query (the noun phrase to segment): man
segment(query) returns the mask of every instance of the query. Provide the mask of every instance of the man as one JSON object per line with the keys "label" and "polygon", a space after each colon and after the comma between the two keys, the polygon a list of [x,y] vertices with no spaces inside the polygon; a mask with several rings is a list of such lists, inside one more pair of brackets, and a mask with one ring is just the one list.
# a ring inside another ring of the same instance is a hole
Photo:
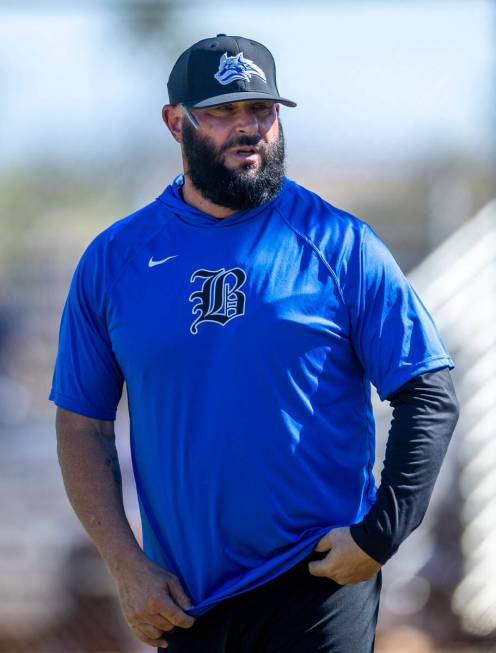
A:
{"label": "man", "polygon": [[[454,366],[429,315],[382,242],[365,223],[337,209],[284,176],[284,142],[279,105],[296,106],[278,94],[272,54],[258,42],[222,34],[193,44],[175,63],[168,85],[170,103],[163,108],[163,120],[181,148],[184,170],[156,201],[109,227],[92,242],[77,267],[64,311],[51,398],[56,402],[59,457],[69,499],[115,579],[125,617],[141,641],[179,653],[303,653],[314,651],[357,653],[372,651],[380,593],[380,568],[422,519],[458,414],[449,370]],[[143,527],[144,554],[133,537],[123,511],[113,423],[124,380],[127,384],[134,469]],[[395,406],[380,488],[376,491],[372,472],[375,440],[369,381]]]}

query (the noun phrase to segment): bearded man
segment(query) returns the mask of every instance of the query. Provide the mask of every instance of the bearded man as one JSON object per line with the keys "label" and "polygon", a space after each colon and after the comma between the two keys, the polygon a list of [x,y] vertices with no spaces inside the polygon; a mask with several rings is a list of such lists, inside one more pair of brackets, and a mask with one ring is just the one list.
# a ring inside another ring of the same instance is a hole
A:
{"label": "bearded man", "polygon": [[[153,203],[110,226],[89,245],[76,270],[63,314],[51,399],[57,404],[57,431],[60,462],[69,499],[115,579],[124,615],[140,641],[176,653],[366,653],[373,649],[383,565],[423,517],[457,418],[457,404],[450,375],[453,364],[432,319],[381,240],[368,225],[285,177],[280,105],[297,106],[278,94],[272,54],[257,41],[221,34],[194,44],[179,57],[168,80],[169,102],[163,109],[164,122],[181,148],[184,170]],[[127,386],[134,471],[143,527],[144,552],[135,540],[123,509],[113,422],[124,382]],[[369,384],[395,407],[380,484],[377,489],[373,475],[375,435]]]}

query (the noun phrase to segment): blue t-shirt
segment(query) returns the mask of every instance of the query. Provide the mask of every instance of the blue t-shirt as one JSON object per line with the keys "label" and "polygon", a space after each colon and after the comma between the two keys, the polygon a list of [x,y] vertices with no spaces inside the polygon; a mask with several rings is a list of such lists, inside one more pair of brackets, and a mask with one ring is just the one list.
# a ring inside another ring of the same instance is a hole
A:
{"label": "blue t-shirt", "polygon": [[179,195],[180,175],[155,202],[110,226],[91,243],[77,266],[63,314],[51,399],[60,407],[97,419],[114,420],[124,381],[127,385],[133,464],[142,519],[145,552],[149,557],[178,576],[194,604],[190,614],[198,616],[223,599],[263,584],[305,558],[329,529],[359,522],[374,503],[374,422],[370,398],[370,381],[383,399],[414,376],[453,364],[430,316],[379,237],[362,221],[336,208],[287,178],[278,197],[259,207],[219,220],[186,204]]}

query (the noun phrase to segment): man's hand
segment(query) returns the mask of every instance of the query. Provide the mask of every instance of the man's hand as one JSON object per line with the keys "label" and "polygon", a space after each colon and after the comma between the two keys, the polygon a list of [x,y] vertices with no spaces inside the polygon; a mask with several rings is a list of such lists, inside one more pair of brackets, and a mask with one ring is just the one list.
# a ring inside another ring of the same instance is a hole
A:
{"label": "man's hand", "polygon": [[176,627],[189,628],[194,624],[195,619],[180,608],[188,609],[192,606],[177,577],[154,563],[144,556],[143,559],[115,575],[121,605],[126,621],[138,639],[153,647],[168,648],[168,643],[163,634]]}
{"label": "man's hand", "polygon": [[381,565],[367,554],[356,544],[351,535],[348,526],[331,530],[320,540],[314,550],[319,552],[330,551],[322,560],[309,562],[308,568],[312,575],[330,578],[341,585],[359,583],[367,580],[380,570]]}

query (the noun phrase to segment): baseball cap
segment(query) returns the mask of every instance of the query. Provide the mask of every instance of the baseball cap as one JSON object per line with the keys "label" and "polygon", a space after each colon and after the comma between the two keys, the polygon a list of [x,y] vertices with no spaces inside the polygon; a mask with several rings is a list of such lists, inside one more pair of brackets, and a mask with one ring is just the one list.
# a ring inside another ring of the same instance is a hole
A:
{"label": "baseball cap", "polygon": [[180,55],[173,67],[167,84],[170,104],[183,104],[192,108],[201,108],[245,100],[263,99],[275,101],[290,107],[295,107],[296,103],[280,96],[277,88],[275,64],[273,57],[269,50],[259,42],[238,36],[229,36],[219,33],[216,37],[204,39],[194,44]]}

